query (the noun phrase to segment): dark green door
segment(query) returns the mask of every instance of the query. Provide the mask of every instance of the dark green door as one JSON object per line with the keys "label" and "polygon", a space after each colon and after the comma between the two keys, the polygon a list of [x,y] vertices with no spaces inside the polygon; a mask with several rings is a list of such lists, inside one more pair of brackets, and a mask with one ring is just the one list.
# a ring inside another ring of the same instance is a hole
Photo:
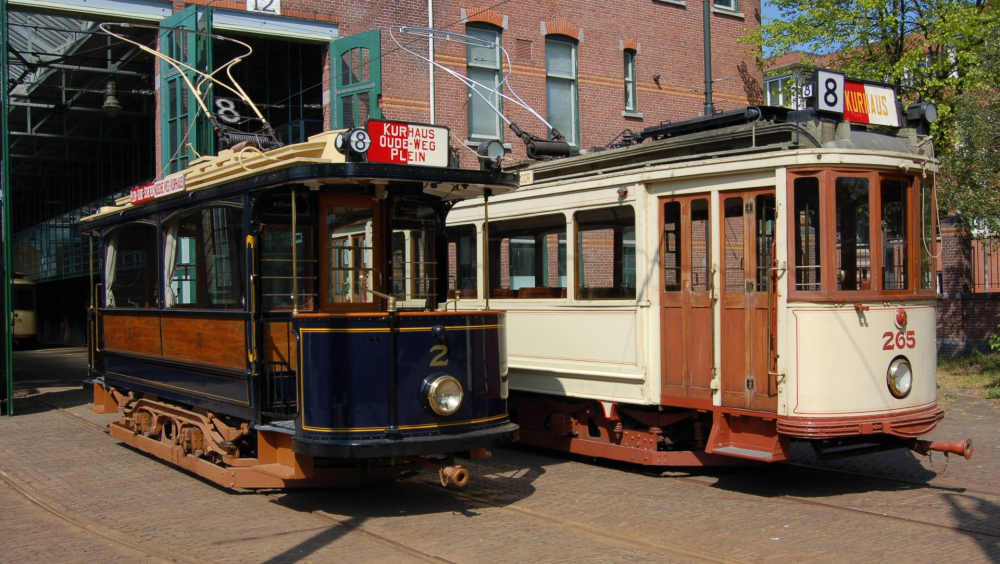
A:
{"label": "dark green door", "polygon": [[[161,61],[161,139],[163,176],[185,169],[197,155],[214,154],[214,138],[211,126],[198,101],[196,94],[188,86],[183,77],[187,77],[191,84],[198,86],[199,78],[195,72],[176,68],[165,61]],[[159,51],[178,61],[205,73],[212,73],[211,40],[208,36],[169,30],[160,31]],[[160,22],[160,27],[211,33],[212,9],[192,5]],[[211,109],[211,90],[202,89],[205,105]]]}
{"label": "dark green door", "polygon": [[368,118],[382,119],[381,109],[378,105],[378,98],[381,93],[381,37],[380,30],[373,30],[364,33],[332,41],[330,45],[331,61],[331,79],[333,96],[332,105],[332,129],[340,129],[354,127],[363,127]]}

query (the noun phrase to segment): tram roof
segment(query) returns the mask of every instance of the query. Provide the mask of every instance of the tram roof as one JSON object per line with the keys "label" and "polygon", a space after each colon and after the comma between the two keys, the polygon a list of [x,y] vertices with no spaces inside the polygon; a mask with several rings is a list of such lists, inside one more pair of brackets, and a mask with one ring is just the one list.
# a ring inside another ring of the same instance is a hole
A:
{"label": "tram roof", "polygon": [[902,127],[879,131],[821,114],[811,109],[793,111],[786,108],[764,107],[748,107],[683,121],[652,126],[633,136],[631,144],[612,148],[595,148],[588,153],[577,156],[529,164],[521,163],[513,168],[532,172],[534,183],[553,178],[643,164],[647,165],[794,149],[843,149],[860,151],[897,153],[920,159],[933,158],[933,146],[924,139],[919,139],[914,128]]}
{"label": "tram roof", "polygon": [[[95,214],[82,218],[83,229],[88,230],[145,216],[157,212],[254,190],[294,183],[316,188],[323,186],[350,186],[378,184],[391,191],[394,186],[420,184],[424,193],[445,200],[461,200],[481,197],[489,191],[491,196],[506,193],[517,189],[516,175],[512,173],[436,167],[348,161],[335,147],[334,142],[339,131],[328,131],[310,137],[308,141],[265,152],[254,149],[220,151],[219,155],[198,158],[186,169],[154,184],[134,189],[132,196],[119,198],[113,206],[104,206]],[[166,193],[151,196],[143,201],[135,201],[135,191],[148,188],[150,193],[161,189],[158,184],[165,181],[174,184],[163,189]]]}

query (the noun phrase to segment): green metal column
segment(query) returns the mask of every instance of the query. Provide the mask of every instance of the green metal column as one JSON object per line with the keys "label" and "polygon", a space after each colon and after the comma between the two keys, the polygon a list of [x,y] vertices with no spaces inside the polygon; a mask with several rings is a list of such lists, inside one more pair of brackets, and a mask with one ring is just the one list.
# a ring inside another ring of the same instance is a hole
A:
{"label": "green metal column", "polygon": [[2,148],[0,167],[0,181],[2,188],[0,195],[0,207],[3,213],[0,218],[1,234],[3,243],[2,252],[3,267],[2,288],[3,313],[0,349],[2,356],[3,371],[0,401],[0,415],[13,415],[13,382],[12,329],[11,325],[12,315],[12,266],[11,247],[12,231],[10,223],[11,213],[10,209],[11,195],[9,129],[9,96],[8,23],[8,0],[0,0],[0,78],[0,115],[0,144]]}

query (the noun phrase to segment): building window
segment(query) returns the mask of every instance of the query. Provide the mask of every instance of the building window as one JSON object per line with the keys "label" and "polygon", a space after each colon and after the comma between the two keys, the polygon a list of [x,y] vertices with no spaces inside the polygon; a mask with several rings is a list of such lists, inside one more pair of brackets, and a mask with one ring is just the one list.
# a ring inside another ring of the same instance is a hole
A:
{"label": "building window", "polygon": [[497,92],[501,78],[502,67],[499,47],[501,39],[501,33],[493,27],[470,26],[466,30],[466,34],[486,42],[494,43],[498,46],[491,48],[472,45],[467,46],[467,77],[478,83],[468,88],[469,101],[468,108],[469,139],[502,139],[501,118],[496,110],[502,111],[501,98]]}
{"label": "building window", "polygon": [[637,104],[636,101],[636,85],[635,81],[636,71],[636,52],[632,50],[624,50],[624,79],[625,101],[625,110],[633,112],[636,111]]}
{"label": "building window", "polygon": [[734,12],[738,11],[737,0],[714,0],[714,7],[725,10]]}
{"label": "building window", "polygon": [[800,109],[804,107],[803,101],[796,96],[796,76],[790,75],[781,77],[765,79],[764,87],[765,95],[765,105],[769,106],[790,108],[791,109]]}
{"label": "building window", "polygon": [[546,38],[546,76],[547,118],[552,127],[562,134],[571,145],[579,147],[578,116],[576,43],[566,38],[553,36]]}

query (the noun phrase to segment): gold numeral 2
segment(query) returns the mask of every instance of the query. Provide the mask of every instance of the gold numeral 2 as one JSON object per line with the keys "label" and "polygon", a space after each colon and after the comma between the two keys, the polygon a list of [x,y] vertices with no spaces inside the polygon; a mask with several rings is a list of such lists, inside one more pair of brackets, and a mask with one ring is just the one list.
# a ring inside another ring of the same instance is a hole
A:
{"label": "gold numeral 2", "polygon": [[430,363],[430,366],[448,366],[448,360],[446,357],[448,353],[448,347],[445,345],[436,345],[430,348],[430,352],[439,352]]}

